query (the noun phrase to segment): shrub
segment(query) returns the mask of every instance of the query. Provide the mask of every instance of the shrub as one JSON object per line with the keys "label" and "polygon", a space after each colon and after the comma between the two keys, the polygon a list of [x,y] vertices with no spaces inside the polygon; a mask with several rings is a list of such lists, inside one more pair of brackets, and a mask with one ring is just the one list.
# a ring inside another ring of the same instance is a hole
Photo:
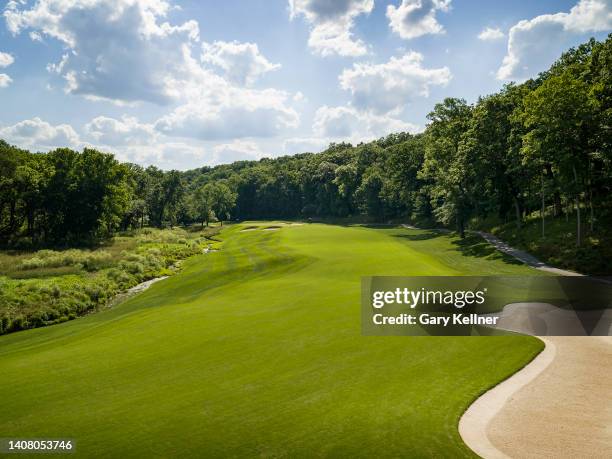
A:
{"label": "shrub", "polygon": [[[129,250],[88,250],[72,249],[60,251],[41,250],[16,263],[20,274],[12,278],[0,276],[0,334],[68,321],[106,304],[116,293],[134,286],[141,281],[173,273],[169,268],[177,265],[179,261],[192,255],[200,253],[209,240],[181,229],[144,229],[135,232],[132,241],[136,241],[135,245],[128,244]],[[71,267],[70,273],[44,272],[45,269]],[[123,236],[121,244],[115,248],[126,246]]]}
{"label": "shrub", "polygon": [[54,268],[68,266],[76,266],[84,269],[88,271],[96,271],[109,264],[112,258],[111,254],[103,250],[95,251],[84,251],[76,249],[67,250],[59,252],[51,250],[42,250],[36,253],[34,257],[23,260],[17,267],[22,270],[29,270],[43,268]]}

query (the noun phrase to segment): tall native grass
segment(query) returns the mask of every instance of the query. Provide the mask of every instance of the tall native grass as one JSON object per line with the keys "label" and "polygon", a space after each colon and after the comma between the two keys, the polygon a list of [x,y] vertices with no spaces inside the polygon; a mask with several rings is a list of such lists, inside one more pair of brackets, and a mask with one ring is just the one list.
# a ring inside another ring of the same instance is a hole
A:
{"label": "tall native grass", "polygon": [[42,250],[28,253],[0,252],[0,334],[64,322],[106,306],[118,294],[144,281],[174,273],[180,260],[202,252],[209,245],[216,242],[210,238],[219,230],[212,227],[202,231],[190,232],[179,228],[162,230],[146,228],[115,238],[109,245],[93,250],[74,249],[62,250]]}

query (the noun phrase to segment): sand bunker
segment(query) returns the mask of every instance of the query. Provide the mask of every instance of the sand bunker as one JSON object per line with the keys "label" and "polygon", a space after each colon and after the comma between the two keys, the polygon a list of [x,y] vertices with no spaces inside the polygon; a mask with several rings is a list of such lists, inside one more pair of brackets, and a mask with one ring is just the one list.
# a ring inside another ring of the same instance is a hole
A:
{"label": "sand bunker", "polygon": [[[530,457],[605,457],[607,452],[612,451],[612,399],[610,395],[610,373],[612,366],[612,336],[548,336],[543,339],[546,347],[530,364],[480,397],[469,407],[460,420],[459,431],[466,444],[478,454],[485,458]],[[590,315],[596,326],[592,333],[609,333],[612,322],[612,310],[582,312],[580,318],[572,311],[562,310],[545,303],[518,303],[507,306],[500,314],[498,324],[502,328],[527,334],[546,333],[560,333],[585,334]]]}

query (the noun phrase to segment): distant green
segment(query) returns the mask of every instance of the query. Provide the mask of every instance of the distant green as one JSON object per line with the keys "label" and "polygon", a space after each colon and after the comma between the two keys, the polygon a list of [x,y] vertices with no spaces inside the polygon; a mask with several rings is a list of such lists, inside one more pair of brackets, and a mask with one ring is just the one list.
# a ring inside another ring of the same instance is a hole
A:
{"label": "distant green", "polygon": [[66,437],[75,439],[77,457],[298,457],[303,456],[388,457],[470,457],[474,454],[462,443],[456,427],[460,416],[474,398],[527,363],[543,348],[541,342],[531,337],[365,337],[360,334],[360,277],[366,275],[458,275],[501,274],[528,275],[534,271],[516,263],[478,242],[470,246],[451,235],[389,227],[372,228],[316,224],[290,225],[257,222],[227,227],[221,234],[221,251],[195,256],[184,262],[182,272],[152,286],[149,290],[110,310],[54,326],[0,336],[0,437]]}

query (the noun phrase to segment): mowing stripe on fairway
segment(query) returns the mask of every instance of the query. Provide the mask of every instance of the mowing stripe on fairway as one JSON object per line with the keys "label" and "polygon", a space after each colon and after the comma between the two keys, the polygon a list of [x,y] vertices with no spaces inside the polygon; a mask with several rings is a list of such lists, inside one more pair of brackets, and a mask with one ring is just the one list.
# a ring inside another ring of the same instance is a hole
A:
{"label": "mowing stripe on fairway", "polygon": [[[366,275],[533,274],[533,269],[507,261],[495,253],[471,255],[451,236],[397,228],[368,228],[316,224],[284,226],[276,231],[241,231],[249,222],[223,229],[221,250],[185,260],[181,273],[157,283],[148,290],[113,309],[55,326],[0,337],[0,429],[4,436],[37,437],[66,436],[77,439],[77,456],[203,455],[244,456],[399,456],[404,455],[473,457],[473,453],[463,444],[457,430],[458,418],[475,397],[525,364],[541,349],[541,343],[531,337],[363,337],[360,333],[360,277]],[[268,221],[265,226],[283,225]]]}

